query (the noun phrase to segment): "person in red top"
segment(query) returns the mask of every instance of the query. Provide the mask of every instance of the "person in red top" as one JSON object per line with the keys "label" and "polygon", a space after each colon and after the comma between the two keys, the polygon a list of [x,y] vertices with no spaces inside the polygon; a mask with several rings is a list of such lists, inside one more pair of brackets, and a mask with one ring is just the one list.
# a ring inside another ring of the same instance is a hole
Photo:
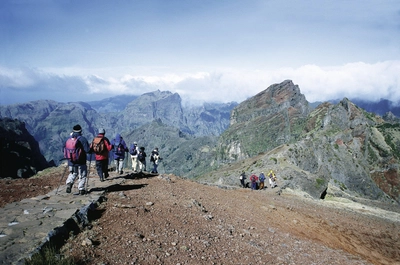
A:
{"label": "person in red top", "polygon": [[251,189],[253,190],[257,190],[257,186],[258,176],[253,173],[252,174],[250,177],[251,185]]}
{"label": "person in red top", "polygon": [[104,181],[109,176],[108,172],[108,168],[109,152],[112,148],[112,144],[111,146],[109,139],[105,136],[105,130],[103,129],[99,129],[99,133],[94,139],[90,147],[91,151],[95,152],[96,167],[98,175],[99,175],[100,181]]}

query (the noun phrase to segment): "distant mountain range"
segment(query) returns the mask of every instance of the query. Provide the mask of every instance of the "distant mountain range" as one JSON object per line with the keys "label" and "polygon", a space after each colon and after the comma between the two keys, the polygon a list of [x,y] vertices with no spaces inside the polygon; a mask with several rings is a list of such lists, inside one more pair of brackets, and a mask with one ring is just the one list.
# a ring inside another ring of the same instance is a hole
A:
{"label": "distant mountain range", "polygon": [[[63,155],[61,151],[66,140],[75,124],[80,124],[83,129],[84,136],[91,141],[97,133],[99,128],[105,128],[107,138],[112,139],[116,133],[121,133],[129,145],[135,141],[148,150],[158,146],[161,153],[167,154],[173,157],[178,148],[184,146],[193,146],[187,152],[187,157],[197,157],[197,153],[208,149],[196,146],[197,142],[204,144],[203,137],[212,142],[229,126],[230,118],[230,111],[238,104],[233,102],[225,104],[211,103],[206,103],[200,106],[182,107],[180,96],[176,93],[158,91],[150,92],[137,97],[116,97],[109,99],[87,103],[83,102],[63,103],[47,100],[32,101],[27,103],[4,106],[0,106],[0,117],[6,117],[23,121],[27,129],[39,143],[40,149],[47,160],[58,164]],[[176,170],[181,167],[182,161],[178,159],[165,162],[169,168]],[[192,168],[195,161],[188,161],[185,166]],[[174,172],[182,174],[179,170]],[[165,142],[170,142],[167,146]]]}

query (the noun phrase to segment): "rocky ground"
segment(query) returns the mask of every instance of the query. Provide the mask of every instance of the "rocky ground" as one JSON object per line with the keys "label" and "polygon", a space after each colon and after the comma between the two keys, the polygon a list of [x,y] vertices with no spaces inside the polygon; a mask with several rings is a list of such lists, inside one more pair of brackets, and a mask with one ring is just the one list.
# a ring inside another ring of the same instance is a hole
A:
{"label": "rocky ground", "polygon": [[[327,201],[315,201],[298,194],[284,192],[278,195],[278,189],[268,189],[260,191],[239,188],[227,189],[204,185],[174,176],[165,174],[160,176],[140,178],[134,175],[127,175],[123,185],[110,188],[106,195],[107,199],[94,211],[92,224],[78,234],[71,237],[61,250],[63,254],[72,257],[77,264],[330,264],[400,264],[400,210],[398,206],[386,206],[386,210],[370,205],[362,205],[347,200]],[[18,180],[0,180],[0,202],[2,208],[7,203],[49,192],[58,186],[62,172],[55,168],[35,178]]]}

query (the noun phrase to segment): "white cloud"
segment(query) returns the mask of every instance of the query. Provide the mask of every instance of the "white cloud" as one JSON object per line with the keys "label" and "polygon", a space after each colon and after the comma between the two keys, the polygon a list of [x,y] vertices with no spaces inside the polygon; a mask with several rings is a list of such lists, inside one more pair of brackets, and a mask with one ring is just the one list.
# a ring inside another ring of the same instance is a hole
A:
{"label": "white cloud", "polygon": [[[31,69],[27,68],[15,69],[0,68],[0,77],[2,93],[2,104],[9,104],[14,103],[11,97],[25,98],[27,93],[34,93],[36,99],[52,99],[58,101],[73,101],[78,99],[79,95],[92,98],[112,96],[120,94],[133,94],[138,95],[156,90],[176,92],[180,94],[184,101],[195,103],[206,102],[228,102],[233,101],[240,102],[258,93],[273,84],[289,79],[299,86],[301,91],[310,102],[323,101],[331,99],[354,98],[361,98],[371,100],[377,100],[385,98],[395,102],[400,102],[400,84],[399,80],[400,66],[400,61],[385,61],[373,64],[369,64],[361,62],[351,63],[340,66],[322,67],[315,65],[306,65],[296,68],[281,68],[274,70],[221,68],[210,71],[186,72],[168,72],[153,74],[145,74],[135,75],[131,73],[123,74],[119,77],[103,76],[89,72],[97,70],[84,69],[86,70],[75,69],[69,73],[86,72],[86,76],[72,75],[62,75],[38,69]],[[5,95],[4,91],[9,91],[11,95]]]}

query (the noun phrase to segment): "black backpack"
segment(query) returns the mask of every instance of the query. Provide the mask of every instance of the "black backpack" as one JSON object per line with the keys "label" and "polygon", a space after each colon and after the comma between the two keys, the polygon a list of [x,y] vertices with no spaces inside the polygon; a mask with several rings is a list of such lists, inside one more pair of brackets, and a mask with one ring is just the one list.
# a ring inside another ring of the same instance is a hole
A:
{"label": "black backpack", "polygon": [[144,151],[140,151],[138,155],[138,160],[142,162],[145,160],[145,155]]}

